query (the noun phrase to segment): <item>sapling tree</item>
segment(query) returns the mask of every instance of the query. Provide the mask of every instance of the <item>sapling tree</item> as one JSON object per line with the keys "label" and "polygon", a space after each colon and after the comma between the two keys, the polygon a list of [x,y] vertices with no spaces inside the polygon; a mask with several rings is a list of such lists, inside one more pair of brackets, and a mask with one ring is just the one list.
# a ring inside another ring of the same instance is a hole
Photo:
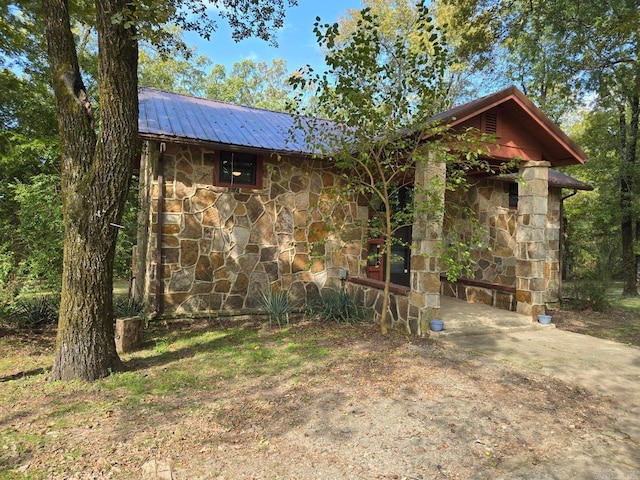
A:
{"label": "sapling tree", "polygon": [[[389,32],[382,32],[377,17],[368,9],[360,10],[356,26],[346,36],[341,34],[339,24],[322,24],[318,17],[314,30],[319,45],[326,53],[327,73],[316,73],[308,65],[290,79],[294,87],[306,93],[310,87],[315,94],[313,113],[297,107],[299,121],[296,127],[305,130],[307,143],[317,155],[331,159],[334,166],[342,172],[342,192],[365,198],[373,214],[370,220],[370,236],[382,238],[380,261],[384,262],[384,301],[382,306],[381,331],[387,333],[389,326],[389,316],[392,252],[392,246],[399,243],[407,247],[410,242],[396,235],[402,228],[411,226],[417,215],[433,219],[440,218],[444,211],[441,192],[443,188],[463,188],[468,170],[490,167],[479,159],[487,139],[474,130],[450,131],[447,126],[434,120],[434,114],[448,109],[447,73],[450,63],[444,31],[436,26],[426,7],[418,4],[411,36],[398,32],[392,39]],[[446,162],[450,173],[446,178],[427,185],[414,186],[415,169],[426,162]],[[319,113],[330,120],[314,119],[312,114]]]}

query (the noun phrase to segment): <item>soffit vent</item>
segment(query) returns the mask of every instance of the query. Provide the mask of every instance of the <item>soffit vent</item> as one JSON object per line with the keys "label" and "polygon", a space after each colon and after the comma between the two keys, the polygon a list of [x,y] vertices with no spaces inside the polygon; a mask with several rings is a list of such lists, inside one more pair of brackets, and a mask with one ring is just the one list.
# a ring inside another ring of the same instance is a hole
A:
{"label": "soffit vent", "polygon": [[488,134],[497,134],[497,115],[494,113],[486,113],[485,116],[484,128],[484,132]]}

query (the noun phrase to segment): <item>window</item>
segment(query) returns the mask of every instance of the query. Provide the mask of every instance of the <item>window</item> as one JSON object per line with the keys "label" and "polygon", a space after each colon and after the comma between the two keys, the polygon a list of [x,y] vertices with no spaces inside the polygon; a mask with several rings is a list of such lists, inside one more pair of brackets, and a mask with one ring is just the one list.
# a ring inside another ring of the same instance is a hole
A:
{"label": "window", "polygon": [[262,184],[262,158],[255,154],[239,152],[220,151],[216,157],[214,184],[220,186],[255,188],[261,188]]}
{"label": "window", "polygon": [[509,183],[509,192],[508,190],[509,198],[509,208],[512,209],[516,209],[518,206],[518,184],[516,183]]}
{"label": "window", "polygon": [[[406,286],[410,286],[410,271],[412,232],[412,226],[404,226],[396,230],[391,249],[391,283]],[[382,251],[384,243],[383,238],[375,238],[368,241],[368,253],[366,271],[367,277],[376,280],[383,280],[386,264],[386,256]],[[392,209],[398,213],[407,212],[413,204],[413,185],[404,185],[397,188],[390,198]],[[378,216],[384,210],[381,205],[372,206],[370,213],[370,221],[375,224]]]}

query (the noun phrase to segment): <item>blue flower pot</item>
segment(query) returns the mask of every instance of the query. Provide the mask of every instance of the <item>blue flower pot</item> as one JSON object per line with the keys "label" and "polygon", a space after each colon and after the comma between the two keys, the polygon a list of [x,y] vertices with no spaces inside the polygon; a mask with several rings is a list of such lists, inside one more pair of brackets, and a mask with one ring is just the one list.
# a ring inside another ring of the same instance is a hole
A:
{"label": "blue flower pot", "polygon": [[538,314],[538,322],[541,324],[550,324],[551,322],[551,315]]}
{"label": "blue flower pot", "polygon": [[430,323],[430,329],[433,331],[437,331],[435,332],[442,331],[444,328],[444,321],[440,320],[431,320]]}

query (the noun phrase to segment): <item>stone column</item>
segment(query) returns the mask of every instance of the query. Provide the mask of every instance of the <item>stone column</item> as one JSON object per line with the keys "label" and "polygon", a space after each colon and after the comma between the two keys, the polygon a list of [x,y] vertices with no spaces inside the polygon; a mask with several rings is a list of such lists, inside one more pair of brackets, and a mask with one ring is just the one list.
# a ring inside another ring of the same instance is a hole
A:
{"label": "stone column", "polygon": [[549,162],[543,161],[528,161],[521,164],[520,171],[523,183],[519,184],[516,238],[516,311],[521,314],[530,315],[534,318],[540,313],[544,313],[546,246],[546,229],[548,202],[548,176]]}
{"label": "stone column", "polygon": [[436,155],[430,155],[428,161],[418,161],[416,165],[415,184],[415,216],[412,232],[412,247],[410,271],[411,290],[409,296],[409,324],[412,333],[420,335],[427,331],[429,326],[429,320],[439,318],[440,314],[440,267],[438,257],[438,252],[443,234],[444,201],[446,177],[446,162],[438,160]]}
{"label": "stone column", "polygon": [[547,259],[545,269],[545,298],[544,300],[546,304],[554,304],[560,302],[560,287],[561,283],[560,260],[561,210],[561,188],[549,189],[546,236],[547,240]]}

